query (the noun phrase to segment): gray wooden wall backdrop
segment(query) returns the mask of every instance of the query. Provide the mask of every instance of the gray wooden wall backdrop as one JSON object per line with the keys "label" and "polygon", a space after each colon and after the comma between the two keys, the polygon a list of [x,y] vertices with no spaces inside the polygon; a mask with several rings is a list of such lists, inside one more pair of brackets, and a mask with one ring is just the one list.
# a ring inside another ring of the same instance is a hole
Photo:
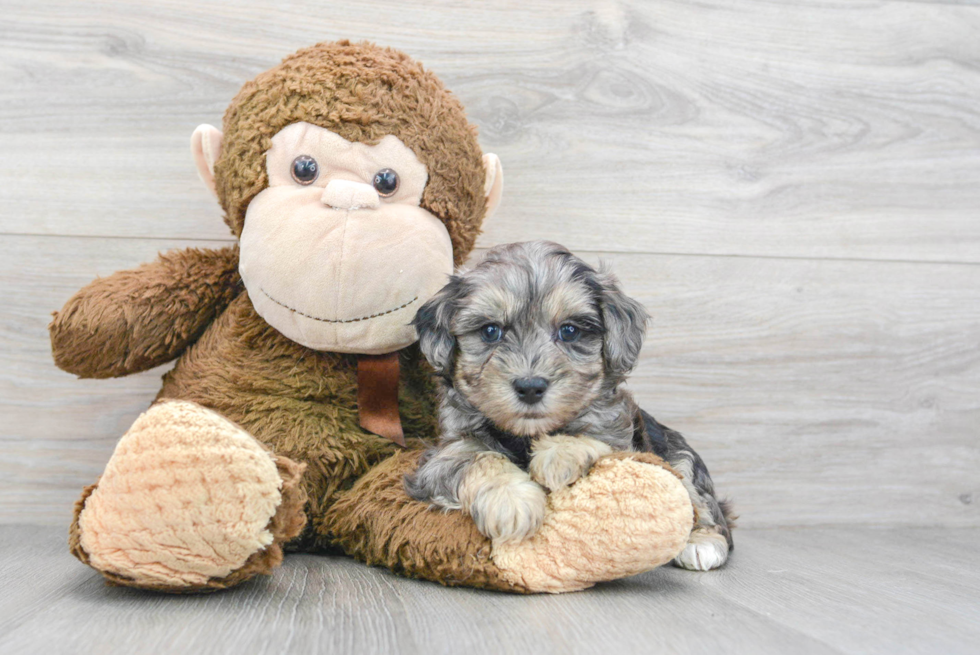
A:
{"label": "gray wooden wall backdrop", "polygon": [[50,313],[91,278],[148,260],[159,250],[229,241],[216,204],[195,177],[187,139],[199,122],[219,124],[223,109],[243,82],[301,46],[336,38],[369,39],[403,49],[435,70],[464,101],[487,149],[500,155],[506,171],[505,201],[479,245],[537,238],[557,239],[593,260],[606,259],[656,317],[632,386],[647,409],[687,434],[708,461],[721,491],[735,497],[745,526],[842,524],[978,526],[980,518],[980,6],[973,2],[740,0],[590,2],[586,0],[271,2],[264,0],[106,2],[0,1],[0,521],[65,524],[80,487],[97,477],[117,438],[153,397],[161,371],[110,381],[79,381],[52,366],[45,329]]}

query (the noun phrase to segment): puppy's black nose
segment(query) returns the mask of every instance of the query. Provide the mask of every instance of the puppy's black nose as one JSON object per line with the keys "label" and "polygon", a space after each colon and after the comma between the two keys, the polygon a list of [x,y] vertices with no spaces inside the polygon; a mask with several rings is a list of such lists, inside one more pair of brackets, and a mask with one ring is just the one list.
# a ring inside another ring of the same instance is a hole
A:
{"label": "puppy's black nose", "polygon": [[513,386],[520,400],[524,403],[531,405],[535,404],[541,401],[548,387],[548,381],[541,377],[535,377],[533,378],[524,378],[518,379],[513,382]]}

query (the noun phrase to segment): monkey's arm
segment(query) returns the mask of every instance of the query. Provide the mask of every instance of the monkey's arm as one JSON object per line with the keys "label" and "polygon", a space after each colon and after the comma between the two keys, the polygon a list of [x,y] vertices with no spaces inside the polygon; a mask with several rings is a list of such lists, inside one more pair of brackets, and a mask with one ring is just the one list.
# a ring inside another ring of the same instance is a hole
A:
{"label": "monkey's arm", "polygon": [[208,325],[242,290],[238,270],[238,245],[215,250],[190,248],[161,254],[156,261],[96,280],[77,292],[54,317],[49,327],[54,361],[59,368],[83,378],[102,378],[117,377],[149,369],[175,358],[197,339]]}

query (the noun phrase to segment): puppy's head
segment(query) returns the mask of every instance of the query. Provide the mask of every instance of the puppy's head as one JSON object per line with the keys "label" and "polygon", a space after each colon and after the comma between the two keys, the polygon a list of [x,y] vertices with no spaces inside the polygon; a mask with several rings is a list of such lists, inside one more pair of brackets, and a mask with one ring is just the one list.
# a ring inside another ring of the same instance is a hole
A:
{"label": "puppy's head", "polygon": [[498,246],[474,269],[451,278],[449,284],[419,309],[413,323],[419,334],[421,351],[440,375],[473,406],[503,430],[515,435],[534,436],[557,430],[579,415],[605,389],[618,385],[635,364],[641,349],[648,315],[639,303],[623,294],[614,275],[596,270],[557,244],[541,241]]}

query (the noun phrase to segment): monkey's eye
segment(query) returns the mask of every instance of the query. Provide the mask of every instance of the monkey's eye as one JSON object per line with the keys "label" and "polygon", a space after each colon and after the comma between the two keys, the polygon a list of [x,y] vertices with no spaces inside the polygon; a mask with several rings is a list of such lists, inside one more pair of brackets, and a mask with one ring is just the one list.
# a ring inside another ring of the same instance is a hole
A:
{"label": "monkey's eye", "polygon": [[559,327],[558,334],[559,338],[561,341],[569,343],[577,341],[580,337],[582,332],[579,328],[572,324],[564,324]]}
{"label": "monkey's eye", "polygon": [[499,325],[495,324],[487,324],[480,328],[480,334],[483,341],[487,343],[494,343],[499,341],[502,337],[503,332]]}
{"label": "monkey's eye", "polygon": [[373,182],[373,186],[381,197],[390,197],[397,191],[399,184],[399,179],[397,173],[388,167],[379,171],[374,175]]}
{"label": "monkey's eye", "polygon": [[298,183],[302,185],[307,185],[311,184],[317,179],[319,172],[318,164],[315,159],[307,155],[302,155],[295,158],[292,163],[291,172],[293,179]]}

